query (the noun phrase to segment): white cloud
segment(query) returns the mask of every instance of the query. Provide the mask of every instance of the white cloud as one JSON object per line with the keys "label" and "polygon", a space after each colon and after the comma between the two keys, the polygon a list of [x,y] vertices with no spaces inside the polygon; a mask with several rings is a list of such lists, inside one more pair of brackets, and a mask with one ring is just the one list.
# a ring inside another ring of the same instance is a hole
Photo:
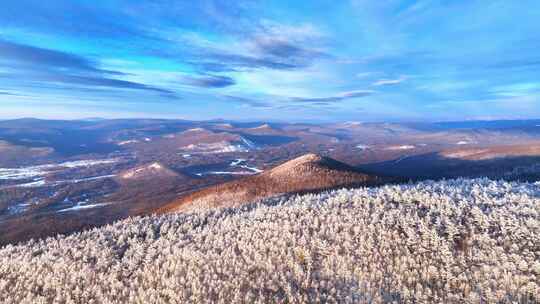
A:
{"label": "white cloud", "polygon": [[406,77],[402,76],[397,79],[381,79],[373,83],[374,86],[383,86],[400,84],[406,80]]}
{"label": "white cloud", "polygon": [[356,77],[362,79],[367,78],[374,75],[376,73],[372,72],[360,72],[362,73],[358,73],[357,72]]}

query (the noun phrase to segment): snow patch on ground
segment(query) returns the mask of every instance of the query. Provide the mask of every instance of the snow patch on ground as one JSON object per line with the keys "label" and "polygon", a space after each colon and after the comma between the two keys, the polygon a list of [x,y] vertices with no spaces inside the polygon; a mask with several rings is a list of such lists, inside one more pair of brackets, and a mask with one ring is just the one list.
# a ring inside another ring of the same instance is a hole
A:
{"label": "snow patch on ground", "polygon": [[[12,186],[11,187],[16,187],[27,188],[38,187],[45,186],[46,185],[46,181],[44,179],[40,179],[42,180],[39,180],[27,183],[16,185]],[[8,186],[4,188],[11,188]]]}
{"label": "snow patch on ground", "polygon": [[343,126],[361,126],[362,124],[362,122],[356,121],[351,121],[343,123]]}
{"label": "snow patch on ground", "polygon": [[234,167],[238,167],[249,170],[250,171],[253,173],[259,173],[264,171],[254,167],[248,166],[245,159],[236,159],[231,162],[230,166]]}
{"label": "snow patch on ground", "polygon": [[210,172],[196,173],[197,176],[212,175],[253,175],[253,172],[247,171],[208,171]]}
{"label": "snow patch on ground", "polygon": [[202,128],[190,128],[192,129],[188,129],[181,133],[197,132],[201,132],[206,130]]}
{"label": "snow patch on ground", "polygon": [[111,175],[107,175],[91,177],[79,179],[69,180],[59,181],[55,183],[76,183],[88,181],[103,179],[108,178],[112,178],[116,176],[117,175],[112,174]]}
{"label": "snow patch on ground", "polygon": [[240,138],[244,145],[250,149],[254,150],[259,148],[255,143],[243,137]]}
{"label": "snow patch on ground", "polygon": [[234,128],[232,127],[234,126],[229,123],[223,123],[219,124],[214,124],[214,126],[224,128]]}
{"label": "snow patch on ground", "polygon": [[153,173],[153,172],[160,171],[164,169],[165,169],[160,163],[156,162],[152,163],[152,164],[132,169],[121,175],[122,178],[127,179],[135,178],[141,176]]}
{"label": "snow patch on ground", "polygon": [[246,161],[245,159],[237,159],[233,160],[230,164],[230,166],[237,166]]}
{"label": "snow patch on ground", "polygon": [[62,169],[69,169],[94,166],[106,164],[110,164],[114,163],[118,161],[117,159],[105,159],[101,160],[85,160],[65,162],[56,164],[47,164],[43,165],[33,166],[14,168],[0,168],[0,180],[16,180],[34,178],[39,177],[43,177],[52,172],[58,171]]}
{"label": "snow patch on ground", "polygon": [[246,170],[242,171],[224,171],[226,170],[220,171],[215,171],[201,172],[194,174],[198,176],[211,175],[251,175],[263,172],[263,170],[258,169],[258,168],[247,165],[245,159],[236,159],[231,161],[229,165],[232,169],[237,168],[241,168]]}
{"label": "snow patch on ground", "polygon": [[190,151],[191,153],[206,154],[223,153],[244,152],[248,152],[254,150],[256,150],[260,148],[256,143],[241,136],[238,141],[222,141],[210,143],[201,143],[191,144],[186,146],[180,149]]}
{"label": "snow patch on ground", "polygon": [[443,153],[444,156],[450,158],[463,158],[479,154],[487,152],[489,152],[489,150],[487,149],[474,149],[472,150],[459,151],[453,152],[449,152]]}
{"label": "snow patch on ground", "polygon": [[8,215],[13,215],[22,213],[29,209],[30,206],[35,205],[32,203],[20,203],[22,204],[18,204],[11,206],[8,207],[7,210]]}
{"label": "snow patch on ground", "polygon": [[116,144],[119,145],[126,145],[140,142],[137,140],[127,140],[125,141],[121,141]]}
{"label": "snow patch on ground", "polygon": [[163,168],[161,164],[157,163],[153,163],[148,167],[154,169],[159,170]]}
{"label": "snow patch on ground", "polygon": [[202,154],[209,153],[221,153],[244,152],[248,152],[258,148],[256,144],[242,137],[240,142],[234,142],[222,141],[214,143],[205,143],[191,144],[182,148],[185,150],[191,151],[193,153],[198,153]]}
{"label": "snow patch on ground", "polygon": [[252,171],[254,173],[260,173],[264,171],[255,167],[251,167],[246,165],[242,165],[239,167]]}
{"label": "snow patch on ground", "polygon": [[102,179],[115,177],[117,175],[102,175],[104,176],[99,176],[77,179],[69,180],[47,181],[44,179],[39,179],[31,182],[20,184],[5,186],[0,189],[14,188],[18,188],[20,187],[24,188],[28,188],[48,186],[56,186],[64,184],[71,184],[89,181]]}
{"label": "snow patch on ground", "polygon": [[385,150],[406,150],[415,149],[415,146],[413,145],[401,145],[397,146],[394,146],[386,147]]}
{"label": "snow patch on ground", "polygon": [[86,202],[82,201],[84,202],[78,202],[75,206],[64,209],[57,211],[57,213],[82,210],[86,209],[90,209],[94,208],[101,207],[112,204],[113,203],[102,203],[90,204],[86,204]]}
{"label": "snow patch on ground", "polygon": [[272,127],[268,124],[262,124],[262,125],[252,128],[252,130],[265,129],[269,129]]}

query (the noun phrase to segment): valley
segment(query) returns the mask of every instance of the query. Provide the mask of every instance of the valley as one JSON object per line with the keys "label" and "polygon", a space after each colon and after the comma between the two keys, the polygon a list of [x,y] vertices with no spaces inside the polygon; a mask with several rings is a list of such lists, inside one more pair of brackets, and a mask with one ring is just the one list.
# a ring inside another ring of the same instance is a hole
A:
{"label": "valley", "polygon": [[[21,119],[0,122],[0,230],[5,231],[0,238],[1,244],[48,236],[57,233],[67,233],[112,222],[126,217],[170,210],[175,203],[184,206],[193,199],[205,197],[205,204],[215,206],[220,199],[210,197],[216,193],[229,192],[231,207],[240,203],[290,193],[298,193],[350,186],[359,186],[415,180],[486,176],[496,179],[538,181],[540,176],[540,134],[539,121],[519,121],[412,124],[351,122],[330,124],[245,123],[230,121],[190,121],[153,119],[83,120],[65,121]],[[280,165],[306,155],[312,155],[314,168],[301,178],[292,178],[302,170],[293,166],[274,176]],[[358,172],[341,179],[340,174],[324,167],[330,163],[346,168],[346,172]]]}

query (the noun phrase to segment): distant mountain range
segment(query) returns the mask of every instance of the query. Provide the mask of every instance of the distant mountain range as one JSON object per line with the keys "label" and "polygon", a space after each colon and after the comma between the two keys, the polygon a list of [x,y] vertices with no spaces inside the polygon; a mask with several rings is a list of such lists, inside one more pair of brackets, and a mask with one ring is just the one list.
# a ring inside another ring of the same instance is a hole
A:
{"label": "distant mountain range", "polygon": [[417,180],[462,177],[485,177],[537,182],[540,178],[540,120],[534,120],[422,123],[370,123],[355,121],[325,124],[254,122],[249,123],[223,120],[199,121],[155,119],[117,119],[45,120],[28,118],[0,121],[0,232],[0,244],[76,231],[109,223],[118,219],[155,212],[183,211],[236,206],[270,197],[317,191],[331,188],[363,186],[402,180]]}

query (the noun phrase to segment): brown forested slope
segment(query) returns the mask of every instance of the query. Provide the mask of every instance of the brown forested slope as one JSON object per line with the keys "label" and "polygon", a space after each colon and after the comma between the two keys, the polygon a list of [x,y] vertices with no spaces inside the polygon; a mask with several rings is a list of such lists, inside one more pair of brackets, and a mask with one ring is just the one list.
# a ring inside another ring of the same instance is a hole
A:
{"label": "brown forested slope", "polygon": [[330,158],[312,154],[307,154],[284,163],[260,174],[214,186],[186,195],[159,209],[158,213],[199,210],[220,207],[229,207],[238,206],[249,202],[256,201],[276,195],[320,190],[346,186],[374,185],[381,182],[381,178],[363,173],[348,165]]}

